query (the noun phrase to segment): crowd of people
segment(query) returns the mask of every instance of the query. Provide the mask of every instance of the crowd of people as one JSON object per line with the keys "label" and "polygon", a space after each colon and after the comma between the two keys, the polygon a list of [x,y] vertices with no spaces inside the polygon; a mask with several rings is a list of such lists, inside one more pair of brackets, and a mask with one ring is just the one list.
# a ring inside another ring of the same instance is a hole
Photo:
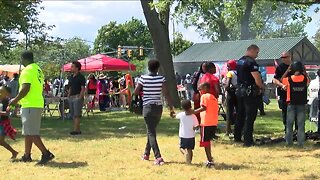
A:
{"label": "crowd of people", "polygon": [[[219,106],[218,97],[222,94],[226,96],[227,118],[227,127],[226,131],[227,135],[234,134],[233,138],[235,143],[242,143],[246,147],[250,147],[256,144],[253,137],[254,125],[258,111],[263,105],[263,95],[265,87],[259,71],[259,66],[256,61],[260,50],[258,46],[253,44],[248,47],[245,55],[238,60],[231,60],[227,62],[228,71],[223,81],[214,75],[217,71],[213,62],[206,62],[202,64],[197,72],[192,75],[188,74],[183,78],[176,72],[177,87],[184,85],[186,92],[183,96],[182,107],[184,111],[175,115],[180,121],[179,135],[180,139],[180,150],[185,155],[187,163],[191,163],[195,144],[195,130],[200,127],[200,147],[204,147],[207,158],[207,167],[214,165],[213,158],[211,152],[211,140],[216,137],[215,133],[218,123],[218,116]],[[285,52],[280,55],[283,62],[277,67],[273,82],[277,87],[279,98],[279,106],[282,110],[285,136],[285,140],[288,146],[293,146],[293,125],[296,124],[298,146],[303,148],[305,141],[305,126],[307,95],[307,90],[310,79],[303,64],[297,61],[293,62],[290,53]],[[165,78],[157,74],[159,66],[159,61],[149,61],[149,68],[150,74],[147,76],[142,76],[135,91],[136,95],[142,90],[144,95],[143,100],[143,112],[148,132],[146,149],[143,158],[144,160],[148,160],[150,155],[150,149],[152,148],[156,156],[155,164],[164,164],[156,138],[156,128],[159,122],[162,112],[161,91],[163,91],[169,106],[171,117],[175,116],[167,89]],[[259,113],[264,116],[264,110]],[[191,102],[193,101],[194,106],[192,109]]]}
{"label": "crowd of people", "polygon": [[[16,111],[18,102],[21,107],[22,133],[25,138],[25,153],[19,161],[26,162],[32,162],[31,153],[32,144],[36,145],[43,154],[38,164],[43,165],[55,158],[44,144],[40,136],[40,127],[42,114],[45,103],[45,97],[51,94],[59,95],[59,93],[53,93],[53,88],[58,92],[65,90],[62,94],[68,97],[67,99],[71,117],[74,121],[72,135],[81,135],[80,121],[84,100],[87,95],[93,97],[89,102],[89,106],[94,107],[97,100],[101,111],[105,111],[109,106],[126,106],[132,101],[131,97],[142,95],[143,115],[147,130],[147,140],[142,160],[149,160],[152,149],[155,157],[154,164],[160,165],[164,163],[157,140],[156,129],[161,119],[163,110],[163,95],[170,110],[170,116],[180,120],[179,136],[180,140],[180,151],[185,155],[187,163],[191,163],[195,146],[195,130],[200,130],[200,147],[204,148],[207,160],[206,166],[209,168],[215,165],[211,151],[211,142],[216,136],[216,130],[218,125],[219,105],[218,99],[221,94],[225,95],[227,111],[227,127],[226,131],[227,135],[234,134],[234,141],[248,147],[253,146],[255,142],[253,137],[254,125],[265,87],[263,83],[256,59],[259,53],[259,47],[253,44],[248,47],[245,55],[238,60],[231,60],[227,62],[228,72],[222,82],[216,75],[216,65],[211,62],[202,63],[198,71],[192,75],[188,74],[184,80],[176,74],[177,82],[184,82],[187,90],[186,99],[182,101],[183,112],[175,113],[165,77],[158,74],[160,63],[156,60],[149,60],[148,65],[149,74],[133,79],[129,73],[122,78],[107,78],[104,74],[100,74],[97,79],[93,73],[88,76],[87,80],[81,72],[81,64],[76,61],[72,62],[71,74],[65,82],[57,78],[52,82],[45,80],[41,69],[34,61],[32,52],[26,51],[21,56],[24,67],[19,78],[16,73],[11,81],[6,77],[0,82],[4,84],[0,89],[0,99],[2,103],[0,126],[0,144],[12,153],[12,159],[16,158],[19,153],[4,141],[5,135],[14,138],[16,131],[10,124],[8,113]],[[285,52],[280,55],[284,62],[277,67],[273,82],[278,86],[279,106],[282,110],[283,120],[286,135],[285,139],[288,146],[293,146],[293,125],[296,124],[298,146],[303,147],[305,140],[305,106],[307,102],[307,88],[310,81],[303,64],[299,62],[292,62],[290,54]]]}
{"label": "crowd of people", "polygon": [[[107,111],[113,108],[120,108],[127,109],[131,101],[131,95],[133,91],[133,86],[134,81],[130,74],[128,73],[119,78],[117,77],[108,77],[103,74],[96,75],[92,73],[87,76],[87,80],[77,69],[81,69],[81,65],[76,62],[72,62],[78,67],[71,69],[71,74],[64,80],[58,77],[51,80],[45,79],[44,94],[46,98],[57,97],[68,97],[70,87],[72,90],[71,95],[72,97],[75,93],[79,95],[83,87],[84,98],[88,98],[87,111],[93,111],[96,107],[97,104],[100,111]],[[71,108],[79,109],[79,107],[73,107],[72,104],[73,104],[72,99],[68,98],[60,101],[59,110],[61,117],[66,118],[72,118],[72,114],[66,114],[65,111]],[[49,106],[50,101],[45,105]],[[49,110],[51,108],[46,108]],[[75,104],[79,104],[78,102]],[[80,104],[84,104],[82,102]]]}

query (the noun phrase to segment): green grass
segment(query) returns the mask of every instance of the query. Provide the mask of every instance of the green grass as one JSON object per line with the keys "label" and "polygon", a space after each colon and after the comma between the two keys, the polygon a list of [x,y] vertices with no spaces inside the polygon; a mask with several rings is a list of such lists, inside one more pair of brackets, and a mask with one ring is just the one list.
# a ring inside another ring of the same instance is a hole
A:
{"label": "green grass", "polygon": [[[146,142],[145,133],[144,119],[127,112],[114,112],[110,113],[99,113],[82,119],[82,126],[83,135],[74,138],[68,135],[72,125],[71,121],[64,121],[53,118],[45,118],[42,122],[42,136],[46,145],[56,156],[56,160],[44,167],[34,167],[35,162],[27,164],[9,162],[10,153],[0,147],[0,172],[2,178],[13,179],[106,179],[231,179],[320,179],[320,150],[314,146],[314,142],[308,142],[305,149],[287,148],[284,143],[246,148],[233,143],[221,133],[221,139],[213,143],[213,153],[217,166],[213,169],[206,169],[203,165],[206,159],[204,151],[197,146],[194,152],[193,165],[185,165],[183,156],[179,153],[178,121],[168,117],[168,112],[165,112],[158,129],[158,139],[162,155],[167,163],[160,167],[153,165],[152,161],[147,162],[139,160]],[[267,116],[257,118],[255,125],[255,137],[269,136],[276,137],[283,136],[283,127],[280,114],[274,101],[266,109]],[[22,154],[24,143],[19,131],[19,135],[16,141],[7,140],[11,145]],[[39,150],[33,148],[33,160],[38,160],[40,156]],[[19,119],[13,119],[13,125],[20,131],[21,124]],[[306,130],[309,130],[309,122],[306,122]],[[118,129],[125,125],[126,129]],[[220,124],[224,123],[221,118]],[[199,140],[198,134],[195,139]],[[315,129],[313,123],[311,128]]]}

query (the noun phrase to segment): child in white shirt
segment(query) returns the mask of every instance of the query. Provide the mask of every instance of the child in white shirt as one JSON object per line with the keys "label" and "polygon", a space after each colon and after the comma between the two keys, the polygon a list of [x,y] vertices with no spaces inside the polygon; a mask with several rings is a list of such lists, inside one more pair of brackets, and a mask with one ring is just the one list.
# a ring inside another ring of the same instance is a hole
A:
{"label": "child in white shirt", "polygon": [[193,112],[190,100],[185,100],[183,101],[182,102],[182,107],[184,111],[176,115],[176,118],[180,120],[179,134],[180,140],[180,149],[181,153],[185,156],[187,164],[191,164],[193,156],[193,150],[195,146],[195,130],[199,125],[197,118],[193,113]]}

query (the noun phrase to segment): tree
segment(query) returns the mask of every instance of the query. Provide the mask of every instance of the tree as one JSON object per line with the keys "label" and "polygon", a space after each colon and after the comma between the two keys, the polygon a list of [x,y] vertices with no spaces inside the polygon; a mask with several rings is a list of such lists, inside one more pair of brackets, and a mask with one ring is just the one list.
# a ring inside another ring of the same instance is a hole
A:
{"label": "tree", "polygon": [[[304,25],[312,19],[306,16],[306,10],[310,7],[307,5],[290,4],[278,1],[270,0],[235,0],[231,1],[227,0],[216,0],[214,1],[180,1],[180,3],[176,9],[176,17],[180,17],[179,19],[187,26],[196,26],[201,35],[211,39],[214,41],[222,41],[242,39],[246,39],[259,38],[264,36],[268,37],[277,37],[300,36],[304,34]],[[272,33],[275,31],[279,31],[281,33]],[[297,26],[300,28],[292,28]]]}
{"label": "tree", "polygon": [[170,7],[172,3],[171,1],[159,1],[160,3],[156,9],[153,5],[153,0],[140,0],[144,13],[150,33],[152,38],[153,44],[154,49],[156,54],[156,58],[159,60],[161,65],[160,70],[166,78],[170,94],[172,98],[175,107],[180,107],[180,101],[178,96],[176,83],[170,46],[169,33],[169,25]]}
{"label": "tree", "polygon": [[145,74],[147,69],[146,66],[147,68],[147,60],[143,60],[133,59],[130,63],[134,64],[136,67],[136,71],[135,71],[131,73],[132,77],[135,77],[142,74]]}
{"label": "tree", "polygon": [[[23,32],[26,36],[26,40],[27,42],[31,39],[32,43],[37,43],[38,41],[42,41],[48,37],[47,30],[51,30],[54,26],[46,26],[46,24],[38,20],[39,10],[44,9],[41,7],[39,7],[41,0],[26,0],[24,1],[1,1],[0,4],[0,52],[7,51],[17,43],[17,40],[11,35]],[[26,48],[31,44],[27,43]]]}
{"label": "tree", "polygon": [[65,49],[65,53],[64,56],[67,61],[74,61],[82,58],[87,57],[91,54],[90,46],[83,41],[83,40],[78,37],[73,37],[75,38],[68,39],[65,43],[63,48]]}
{"label": "tree", "polygon": [[[167,79],[168,85],[169,83],[170,92],[174,100],[175,106],[180,104],[176,89],[176,86],[174,72],[169,39],[169,30],[168,30],[170,10],[174,0],[160,0],[156,3],[152,0],[140,0],[153,42],[154,47],[157,59],[161,62],[161,70],[164,74]],[[218,8],[223,8],[223,4],[227,4],[220,0],[211,0],[213,1],[201,0],[197,1],[191,0],[187,0],[183,1],[179,1],[178,6],[172,8],[178,11],[182,9],[182,8],[186,8],[184,12],[187,14],[187,18],[193,21],[198,21],[202,27],[207,27],[207,29],[212,30],[220,28],[219,32],[215,31],[210,32],[215,36],[212,37],[217,37],[228,38],[229,34],[224,22],[224,18],[229,16],[225,14],[220,14],[220,16],[215,15],[214,13],[208,14],[208,18],[200,18],[194,15],[194,14],[198,15],[202,13],[198,11],[190,12],[188,8],[195,8],[194,3],[199,2],[209,5],[215,4],[211,6],[220,9]],[[296,0],[286,0],[286,3],[293,3],[310,5],[318,2],[318,0],[310,1],[312,0],[304,0],[300,1]],[[207,23],[210,21],[216,21],[216,28],[212,28],[213,24]],[[239,0],[233,1],[227,1],[230,2],[241,1]],[[237,21],[232,23],[236,24],[240,21]],[[276,0],[271,0],[269,1],[276,2]],[[236,10],[235,13],[239,13]],[[235,17],[240,17],[238,16],[232,16]],[[208,8],[205,10],[209,10]],[[217,34],[220,32],[221,34]],[[209,32],[205,31],[207,33]]]}
{"label": "tree", "polygon": [[314,37],[315,42],[315,46],[319,49],[320,52],[320,28],[319,28],[316,33]]}
{"label": "tree", "polygon": [[94,45],[94,53],[113,51],[117,49],[118,45],[125,46],[135,46],[152,47],[152,40],[147,26],[140,20],[133,18],[129,21],[127,21],[123,24],[117,24],[117,22],[113,21],[108,24],[103,26],[98,30],[98,34],[95,40]]}
{"label": "tree", "polygon": [[[89,45],[79,38],[76,37],[66,40],[60,38],[56,38],[51,41],[46,41],[33,45],[30,50],[34,52],[34,56],[35,60],[42,68],[44,72],[45,76],[51,78],[59,75],[61,67],[68,62],[89,56],[91,53]],[[20,56],[23,51],[25,47],[25,43],[21,43],[0,57],[1,64],[20,64]]]}
{"label": "tree", "polygon": [[175,36],[175,38],[173,42],[171,42],[171,46],[172,54],[175,56],[179,55],[181,53],[193,45],[193,42],[183,39],[183,35],[181,33],[177,33]]}
{"label": "tree", "polygon": [[40,45],[33,46],[32,50],[35,54],[35,57],[38,61],[42,68],[44,72],[45,76],[51,78],[59,75],[61,67],[65,64],[69,62],[74,61],[91,55],[90,46],[78,37],[75,37],[70,39],[65,40],[58,38],[51,42],[47,42]]}

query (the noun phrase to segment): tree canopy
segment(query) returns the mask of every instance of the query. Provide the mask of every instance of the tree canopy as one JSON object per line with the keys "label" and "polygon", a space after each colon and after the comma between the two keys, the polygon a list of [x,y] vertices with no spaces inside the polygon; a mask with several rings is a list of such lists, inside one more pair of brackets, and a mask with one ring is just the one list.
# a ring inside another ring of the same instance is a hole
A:
{"label": "tree canopy", "polygon": [[184,39],[182,34],[180,33],[176,33],[175,38],[171,44],[172,54],[175,56],[179,55],[181,53],[193,45],[193,42],[189,41]]}
{"label": "tree canopy", "polygon": [[320,28],[319,28],[316,33],[314,37],[315,42],[315,46],[319,49],[320,52]]}
{"label": "tree canopy", "polygon": [[[91,53],[90,46],[78,37],[76,37],[66,40],[56,38],[51,41],[46,41],[33,45],[30,50],[34,53],[35,60],[42,68],[46,77],[53,77],[58,75],[62,65],[68,62],[89,56]],[[25,45],[24,43],[20,43],[15,47],[11,49],[1,56],[0,55],[0,60],[1,64],[20,64],[20,54],[24,51]]]}
{"label": "tree canopy", "polygon": [[12,47],[17,43],[17,39],[12,35],[22,33],[26,34],[26,40],[31,43],[26,44],[26,47],[28,47],[32,44],[38,43],[40,41],[44,41],[49,37],[46,30],[50,30],[55,26],[47,26],[44,22],[39,21],[38,16],[41,9],[44,9],[40,5],[42,1],[40,0],[26,0],[22,1],[1,1],[0,4],[0,52],[6,51]]}
{"label": "tree canopy", "polygon": [[98,34],[95,40],[94,45],[94,52],[97,53],[112,51],[118,47],[118,45],[125,46],[134,46],[153,47],[152,40],[147,26],[140,20],[133,18],[131,20],[126,22],[122,24],[118,24],[117,22],[113,21],[103,26],[98,30]]}
{"label": "tree canopy", "polygon": [[285,2],[270,0],[262,0],[258,1],[254,0],[235,0],[231,1],[227,0],[220,0],[210,1],[201,0],[197,1],[180,1],[176,9],[175,15],[180,21],[184,23],[186,27],[192,26],[196,26],[201,35],[210,39],[213,41],[219,41],[243,39],[265,38],[288,37],[305,35],[304,28],[307,22],[308,22],[312,19],[305,14],[309,7],[309,5],[303,4],[296,4]]}

